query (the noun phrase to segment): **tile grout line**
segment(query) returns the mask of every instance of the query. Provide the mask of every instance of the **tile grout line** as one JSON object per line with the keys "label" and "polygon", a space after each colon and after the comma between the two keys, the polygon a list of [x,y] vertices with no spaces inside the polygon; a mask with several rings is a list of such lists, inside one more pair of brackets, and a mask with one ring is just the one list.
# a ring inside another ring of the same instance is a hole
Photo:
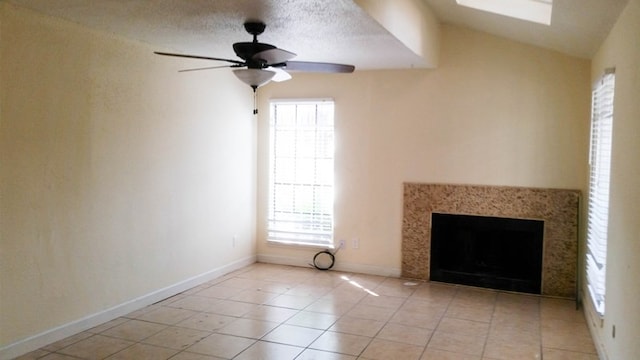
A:
{"label": "tile grout line", "polygon": [[483,345],[483,347],[480,358],[484,358],[488,340],[489,340],[489,336],[493,322],[494,322],[494,318],[496,314],[496,310],[498,299],[498,293],[496,293],[495,296],[493,304],[493,308],[490,319],[489,324]]}
{"label": "tile grout line", "polygon": [[544,359],[543,335],[543,327],[542,322],[543,324],[542,315],[542,307],[543,307],[542,303],[543,303],[541,298],[537,298],[538,310],[538,331],[540,340],[539,343],[540,360]]}
{"label": "tile grout line", "polygon": [[[367,349],[375,339],[389,322],[389,320],[393,318],[393,317],[415,292],[414,288],[411,294],[412,295],[407,296],[402,303],[392,314],[389,318],[390,319],[386,320],[382,327],[372,336],[370,341],[368,343],[362,350],[357,357],[359,358]],[[374,291],[384,283],[390,277],[385,277],[385,280],[384,280],[375,287],[372,291]],[[354,305],[354,307],[360,304],[363,300],[367,298],[368,294],[367,296],[363,297],[359,302]]]}
{"label": "tile grout line", "polygon": [[457,286],[453,286],[454,290],[455,290],[451,297],[447,303],[445,308],[444,310],[440,316],[437,323],[430,336],[421,355],[420,359],[422,359],[427,350],[429,343],[430,343],[442,320],[445,316],[449,308],[449,307],[457,295],[461,287]]}

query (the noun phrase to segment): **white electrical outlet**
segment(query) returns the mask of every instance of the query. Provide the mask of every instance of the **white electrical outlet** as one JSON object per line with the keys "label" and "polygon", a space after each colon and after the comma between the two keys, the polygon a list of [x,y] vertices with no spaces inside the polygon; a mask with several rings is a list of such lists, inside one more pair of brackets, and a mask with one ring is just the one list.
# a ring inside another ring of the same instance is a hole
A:
{"label": "white electrical outlet", "polygon": [[352,240],[352,246],[354,249],[358,249],[359,247],[359,237],[358,239],[357,237]]}
{"label": "white electrical outlet", "polygon": [[345,246],[345,240],[343,239],[342,238],[339,242],[339,248],[344,248]]}

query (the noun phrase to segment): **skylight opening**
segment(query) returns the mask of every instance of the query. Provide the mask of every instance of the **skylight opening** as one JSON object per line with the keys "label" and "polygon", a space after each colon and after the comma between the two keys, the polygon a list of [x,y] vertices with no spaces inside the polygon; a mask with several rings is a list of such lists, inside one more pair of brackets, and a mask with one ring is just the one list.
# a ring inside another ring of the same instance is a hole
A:
{"label": "skylight opening", "polygon": [[476,9],[501,15],[542,24],[547,25],[551,25],[551,19],[553,0],[455,0],[459,5]]}

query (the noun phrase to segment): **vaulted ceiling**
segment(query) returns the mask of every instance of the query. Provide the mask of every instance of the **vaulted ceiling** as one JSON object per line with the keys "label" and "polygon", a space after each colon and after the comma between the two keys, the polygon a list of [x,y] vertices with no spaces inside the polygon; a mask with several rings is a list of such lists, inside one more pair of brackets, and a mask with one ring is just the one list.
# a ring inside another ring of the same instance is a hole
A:
{"label": "vaulted ceiling", "polygon": [[[372,12],[375,7],[408,4],[430,16],[438,23],[448,23],[481,31],[588,59],[593,55],[626,4],[629,0],[554,0],[551,26],[540,25],[459,6],[455,0],[317,0],[7,0],[8,2],[103,31],[111,32],[135,40],[150,44],[160,50],[228,58],[236,58],[230,45],[235,42],[251,40],[241,25],[248,20],[259,20],[267,23],[267,29],[259,40],[299,54],[295,60],[338,62],[356,65],[356,69],[381,69],[427,67],[432,65],[402,38],[393,27],[393,23],[403,25],[397,11],[393,20]],[[406,23],[410,32],[414,24]]]}

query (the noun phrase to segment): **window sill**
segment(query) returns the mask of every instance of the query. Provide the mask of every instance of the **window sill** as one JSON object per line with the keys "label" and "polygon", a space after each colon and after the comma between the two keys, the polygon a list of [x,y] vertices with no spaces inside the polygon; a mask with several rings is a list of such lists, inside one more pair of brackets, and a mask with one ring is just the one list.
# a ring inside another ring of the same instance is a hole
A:
{"label": "window sill", "polygon": [[334,250],[336,247],[332,243],[331,245],[309,244],[293,242],[278,240],[273,240],[267,239],[266,243],[270,246],[278,247],[295,248],[301,249],[322,250]]}

